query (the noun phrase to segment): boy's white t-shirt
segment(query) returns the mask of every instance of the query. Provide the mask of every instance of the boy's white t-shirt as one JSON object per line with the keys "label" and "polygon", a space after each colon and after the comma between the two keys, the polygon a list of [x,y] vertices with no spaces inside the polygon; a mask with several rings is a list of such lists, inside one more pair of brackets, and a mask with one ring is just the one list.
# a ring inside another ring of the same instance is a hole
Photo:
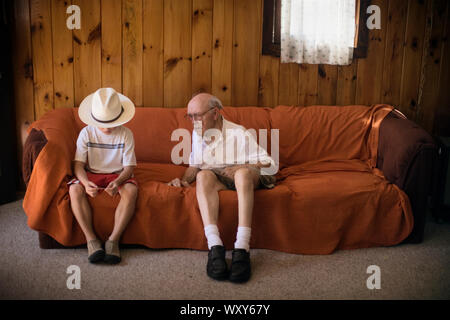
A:
{"label": "boy's white t-shirt", "polygon": [[81,130],[77,140],[77,147],[74,160],[87,163],[89,171],[93,173],[117,173],[123,170],[124,166],[136,166],[136,159],[134,149],[134,141],[133,134],[131,130],[123,126],[116,127],[109,135],[102,132],[96,127],[88,125]]}

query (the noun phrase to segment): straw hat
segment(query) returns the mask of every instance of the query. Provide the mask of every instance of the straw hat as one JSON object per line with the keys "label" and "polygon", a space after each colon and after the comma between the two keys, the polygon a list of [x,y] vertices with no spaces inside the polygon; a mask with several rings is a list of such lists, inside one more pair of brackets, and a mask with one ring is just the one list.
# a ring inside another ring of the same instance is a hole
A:
{"label": "straw hat", "polygon": [[81,103],[78,111],[80,119],[86,124],[102,128],[110,128],[122,125],[131,120],[135,113],[135,107],[132,101],[125,96],[117,92],[112,88],[100,88],[92,94],[88,95]]}

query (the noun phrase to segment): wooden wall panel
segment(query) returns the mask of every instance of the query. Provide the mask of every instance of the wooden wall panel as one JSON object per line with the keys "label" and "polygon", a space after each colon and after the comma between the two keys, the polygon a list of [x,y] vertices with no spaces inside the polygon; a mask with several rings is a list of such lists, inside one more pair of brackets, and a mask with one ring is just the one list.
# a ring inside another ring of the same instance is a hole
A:
{"label": "wooden wall panel", "polygon": [[212,8],[213,4],[212,0],[193,0],[192,13],[192,93],[205,92],[211,93],[211,69],[212,53],[213,13]]}
{"label": "wooden wall panel", "polygon": [[338,74],[336,98],[336,105],[354,105],[355,103],[356,77],[357,79],[357,66],[358,66],[357,62],[353,61],[351,65],[345,66],[338,66]]}
{"label": "wooden wall panel", "polygon": [[336,65],[322,65],[322,64],[318,66],[318,97],[317,104],[322,105],[336,105],[337,82],[338,76],[338,69]]}
{"label": "wooden wall panel", "polygon": [[450,92],[449,88],[450,78],[450,3],[447,1],[447,10],[444,35],[443,34],[442,52],[441,56],[442,58],[440,75],[439,76],[439,93],[438,102],[434,113],[433,132],[435,134],[450,137]]}
{"label": "wooden wall panel", "polygon": [[416,115],[418,100],[418,89],[420,82],[422,57],[424,41],[425,22],[428,0],[409,0],[405,39],[405,45],[403,55],[403,67],[400,98],[400,110],[409,118],[414,120]]}
{"label": "wooden wall panel", "polygon": [[299,67],[299,77],[298,84],[299,82],[298,88],[299,92],[298,93],[298,104],[301,106],[317,105],[318,85],[318,65],[302,64]]}
{"label": "wooden wall panel", "polygon": [[421,123],[428,132],[432,132],[435,109],[438,103],[439,93],[439,80],[441,72],[441,63],[443,58],[442,54],[443,44],[443,40],[446,24],[446,12],[448,1],[444,0],[429,1],[430,19],[427,19],[427,25],[430,25],[431,30],[427,31],[431,34],[425,39],[428,41],[426,54],[423,60],[423,71],[424,81],[418,104],[419,108],[416,120]]}
{"label": "wooden wall panel", "polygon": [[401,80],[403,63],[403,56],[405,36],[406,20],[408,8],[408,1],[390,1],[389,4],[386,37],[386,45],[384,55],[382,83],[382,102],[396,106],[400,105]]}
{"label": "wooden wall panel", "polygon": [[169,107],[181,107],[186,106],[192,95],[192,82],[191,30],[192,0],[183,1],[173,0],[166,0],[164,3],[164,106]]}
{"label": "wooden wall panel", "polygon": [[278,104],[279,76],[279,68],[280,62],[277,58],[270,56],[262,56],[260,59],[260,71],[258,83],[258,106],[270,107]]}
{"label": "wooden wall panel", "polygon": [[[12,53],[14,90],[15,113],[17,145],[17,157],[20,165],[23,153],[23,145],[27,136],[26,131],[29,125],[35,120],[34,111],[33,65],[32,56],[29,0],[18,0],[14,2],[13,10],[14,18],[14,35],[15,40],[12,46]],[[22,184],[21,189],[26,188],[23,184],[23,179],[19,178],[20,183]]]}
{"label": "wooden wall panel", "polygon": [[299,69],[299,64],[293,63],[280,63],[279,68],[279,79],[278,102],[275,104],[286,105],[298,105],[298,91]]}
{"label": "wooden wall panel", "polygon": [[123,40],[123,94],[130,98],[136,106],[143,106],[143,62],[142,13],[142,0],[122,0]]}
{"label": "wooden wall panel", "polygon": [[164,97],[164,44],[163,40],[164,28],[164,0],[143,0],[143,86],[143,105],[150,107],[160,107],[164,105],[163,101]]}
{"label": "wooden wall panel", "polygon": [[367,58],[362,59],[358,59],[356,91],[355,104],[371,105],[375,101],[381,101],[382,82],[381,82],[383,71],[384,56],[386,28],[387,24],[388,1],[382,0],[373,0],[371,3],[380,7],[381,13],[381,29],[373,29],[369,31],[369,43],[367,53]]}
{"label": "wooden wall panel", "polygon": [[[220,98],[224,105],[258,105],[262,106],[335,104],[339,105],[387,103],[395,106],[430,131],[439,125],[435,115],[445,113],[447,68],[448,42],[448,3],[443,0],[372,0],[381,10],[381,29],[369,32],[369,49],[367,58],[354,60],[350,66],[282,64],[279,58],[262,56],[261,49],[263,0],[51,0],[20,0],[14,2],[15,23],[14,72],[17,130],[26,122],[32,121],[53,108],[77,106],[86,96],[102,86],[109,86],[129,96],[137,106],[185,107],[194,92],[201,91],[211,92]],[[65,9],[72,3],[81,7],[81,29],[70,31],[65,26],[67,16]]]}
{"label": "wooden wall panel", "polygon": [[34,106],[36,119],[38,119],[47,112],[53,109],[54,105],[53,96],[54,96],[53,85],[53,66],[52,43],[52,27],[51,4],[50,0],[33,0],[30,2],[31,34],[33,53],[33,72],[34,94]]}
{"label": "wooden wall panel", "polygon": [[101,68],[101,79],[102,87],[109,87],[114,88],[117,92],[122,92],[122,4],[121,0],[101,0],[101,59],[102,63]]}
{"label": "wooden wall panel", "polygon": [[258,90],[259,62],[261,53],[262,31],[262,0],[249,0],[245,1],[235,0],[234,5],[234,27],[233,62],[233,88],[232,104],[235,106],[258,105]]}
{"label": "wooden wall panel", "polygon": [[72,3],[78,5],[81,10],[81,29],[73,29],[73,36],[74,64],[74,90],[75,104],[77,107],[86,96],[94,92],[101,87],[101,29],[100,0],[73,0]]}
{"label": "wooden wall panel", "polygon": [[220,99],[224,105],[228,106],[232,105],[232,64],[233,48],[234,0],[214,0],[213,7],[213,17],[212,70],[211,87],[212,93]]}
{"label": "wooden wall panel", "polygon": [[67,6],[71,4],[71,1],[63,0],[52,0],[52,41],[54,92],[54,108],[67,107],[74,107],[74,96],[73,73],[73,59],[72,30],[68,29],[66,23],[67,16],[66,11]]}

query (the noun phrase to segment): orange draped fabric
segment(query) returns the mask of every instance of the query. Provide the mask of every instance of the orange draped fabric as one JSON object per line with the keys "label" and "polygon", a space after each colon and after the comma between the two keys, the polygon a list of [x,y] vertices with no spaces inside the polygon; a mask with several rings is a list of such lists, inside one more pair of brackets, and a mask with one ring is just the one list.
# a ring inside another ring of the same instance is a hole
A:
{"label": "orange draped fabric", "polygon": [[[222,112],[225,118],[248,128],[268,130],[268,152],[271,153],[270,129],[279,129],[279,154],[280,168],[275,189],[255,191],[251,247],[277,250],[291,253],[312,254],[330,254],[333,250],[395,245],[405,239],[413,229],[413,218],[409,200],[406,194],[395,185],[386,180],[382,172],[376,168],[378,140],[380,123],[394,107],[387,105],[372,106],[313,106],[307,107],[279,106],[275,108],[245,107],[226,107]],[[143,245],[152,248],[186,248],[206,250],[207,246],[195,193],[195,183],[189,188],[170,187],[166,183],[176,177],[181,177],[186,166],[171,164],[171,150],[180,141],[170,141],[173,130],[180,128],[192,130],[190,122],[182,118],[187,109],[151,108],[137,108],[135,118],[125,125],[133,131],[136,146],[135,150],[138,163],[135,173],[139,188],[136,212],[122,238],[122,243]],[[23,205],[31,228],[48,234],[62,244],[68,246],[80,245],[86,241],[71,211],[67,183],[72,174],[72,164],[77,136],[84,124],[79,120],[76,107],[51,111],[30,126],[44,132],[48,142],[37,158],[28,186]],[[219,231],[227,249],[231,249],[235,240],[238,220],[236,191],[220,191]],[[89,198],[93,213],[94,228],[99,238],[106,240],[113,228],[115,208],[121,196],[111,197],[103,192],[95,198]]]}

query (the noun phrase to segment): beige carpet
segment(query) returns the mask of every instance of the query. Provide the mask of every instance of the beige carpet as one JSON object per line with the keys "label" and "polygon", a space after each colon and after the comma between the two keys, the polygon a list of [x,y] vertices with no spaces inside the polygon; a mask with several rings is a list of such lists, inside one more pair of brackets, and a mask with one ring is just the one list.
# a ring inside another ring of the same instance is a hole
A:
{"label": "beige carpet", "polygon": [[[60,249],[44,250],[39,248],[37,233],[28,227],[21,200],[0,206],[0,299],[233,299],[254,299],[258,300],[279,299],[450,299],[450,224],[435,224],[429,218],[424,243],[416,245],[411,244],[392,247],[337,251],[330,255],[297,255],[261,249],[251,251],[253,276],[248,283],[239,285],[211,280],[206,275],[207,252],[203,251],[173,249],[169,250],[132,249],[122,250],[123,262],[116,266],[88,264],[86,249]],[[368,290],[366,283],[368,277],[367,268],[370,264],[379,266],[381,273],[381,289]],[[72,265],[79,266],[81,273],[81,289],[68,290],[66,283],[68,278],[67,268]],[[231,252],[227,252],[227,259],[231,259]]]}

